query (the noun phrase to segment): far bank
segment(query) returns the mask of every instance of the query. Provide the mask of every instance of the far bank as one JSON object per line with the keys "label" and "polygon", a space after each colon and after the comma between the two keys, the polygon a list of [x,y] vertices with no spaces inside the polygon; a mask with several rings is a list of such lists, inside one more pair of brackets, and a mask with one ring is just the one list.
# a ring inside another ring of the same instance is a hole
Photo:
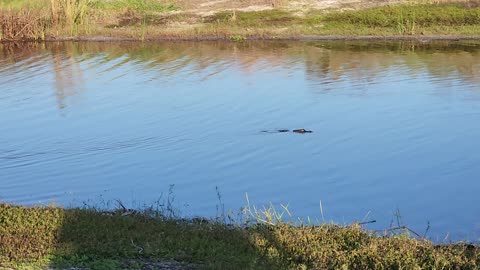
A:
{"label": "far bank", "polygon": [[141,4],[125,0],[109,1],[88,0],[76,1],[64,1],[55,0],[32,4],[27,1],[20,1],[14,5],[7,1],[0,2],[0,40],[5,41],[34,40],[58,40],[120,41],[137,40],[228,40],[232,41],[259,40],[414,40],[426,41],[431,40],[480,39],[480,9],[478,1],[447,2],[437,3],[423,1],[414,3],[370,1],[369,5],[336,6],[320,8],[311,3],[305,6],[295,6],[285,3],[279,3],[268,6],[248,5],[244,7],[238,7],[228,3],[220,7],[213,6],[209,9],[208,3],[199,3],[201,8],[195,8],[178,1],[169,2],[150,0],[141,1]]}

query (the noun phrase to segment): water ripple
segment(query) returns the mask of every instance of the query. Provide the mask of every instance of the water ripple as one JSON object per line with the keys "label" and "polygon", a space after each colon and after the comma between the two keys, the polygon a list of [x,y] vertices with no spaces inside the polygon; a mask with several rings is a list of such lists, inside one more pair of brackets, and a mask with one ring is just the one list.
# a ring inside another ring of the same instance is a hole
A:
{"label": "water ripple", "polygon": [[[452,231],[460,235],[478,221],[479,205],[477,201],[480,149],[476,142],[480,136],[480,45],[467,43],[409,44],[328,42],[180,43],[49,43],[22,47],[0,44],[0,158],[0,199],[22,203],[33,203],[54,198],[61,204],[87,200],[108,189],[110,198],[132,198],[145,202],[155,199],[171,184],[178,186],[178,200],[192,205],[190,211],[198,215],[209,215],[217,200],[208,198],[219,186],[226,204],[237,210],[246,191],[260,203],[281,202],[299,205],[296,215],[307,216],[317,212],[320,198],[331,213],[351,221],[364,216],[360,209],[376,210],[377,220],[388,223],[393,209],[400,207],[415,226],[430,219],[437,233]],[[313,130],[311,134],[280,133],[263,135],[260,130],[291,129],[298,128]],[[461,213],[455,220],[444,220],[451,213]]]}

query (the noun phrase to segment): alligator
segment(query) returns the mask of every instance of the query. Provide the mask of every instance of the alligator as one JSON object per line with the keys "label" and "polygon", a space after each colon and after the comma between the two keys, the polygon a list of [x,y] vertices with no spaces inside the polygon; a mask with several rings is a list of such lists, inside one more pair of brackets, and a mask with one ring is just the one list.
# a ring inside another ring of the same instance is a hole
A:
{"label": "alligator", "polygon": [[314,131],[302,129],[295,129],[297,130],[293,130],[293,132],[298,133],[311,133]]}
{"label": "alligator", "polygon": [[[290,130],[288,129],[280,129],[276,130],[264,130],[260,132],[267,133],[283,133],[290,132]],[[295,129],[291,132],[303,134],[304,133],[311,133],[314,131],[303,129]]]}

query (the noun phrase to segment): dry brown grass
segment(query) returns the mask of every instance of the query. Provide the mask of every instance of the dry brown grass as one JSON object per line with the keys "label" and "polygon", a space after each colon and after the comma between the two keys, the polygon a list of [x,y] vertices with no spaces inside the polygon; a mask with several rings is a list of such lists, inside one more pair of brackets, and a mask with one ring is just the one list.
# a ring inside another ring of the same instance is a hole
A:
{"label": "dry brown grass", "polygon": [[0,40],[43,40],[49,31],[67,33],[71,36],[78,34],[78,26],[84,24],[89,10],[89,5],[93,2],[90,0],[52,0],[43,2],[45,3],[34,8],[28,5],[22,6],[15,8],[2,8],[0,5]]}
{"label": "dry brown grass", "polygon": [[37,40],[44,39],[45,35],[45,31],[47,26],[45,20],[43,16],[37,12],[25,9],[20,10],[22,11],[0,11],[0,40]]}

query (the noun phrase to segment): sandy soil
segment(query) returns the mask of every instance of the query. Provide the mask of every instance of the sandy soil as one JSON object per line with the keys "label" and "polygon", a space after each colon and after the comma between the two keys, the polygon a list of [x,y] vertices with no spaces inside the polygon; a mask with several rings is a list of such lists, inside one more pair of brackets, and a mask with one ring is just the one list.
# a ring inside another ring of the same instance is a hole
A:
{"label": "sandy soil", "polygon": [[196,14],[203,16],[208,16],[220,11],[230,10],[243,11],[256,11],[267,10],[277,8],[293,11],[300,14],[309,10],[315,9],[319,10],[334,9],[357,9],[399,3],[406,0],[375,0],[371,1],[363,0],[179,0],[175,2],[184,12]]}

